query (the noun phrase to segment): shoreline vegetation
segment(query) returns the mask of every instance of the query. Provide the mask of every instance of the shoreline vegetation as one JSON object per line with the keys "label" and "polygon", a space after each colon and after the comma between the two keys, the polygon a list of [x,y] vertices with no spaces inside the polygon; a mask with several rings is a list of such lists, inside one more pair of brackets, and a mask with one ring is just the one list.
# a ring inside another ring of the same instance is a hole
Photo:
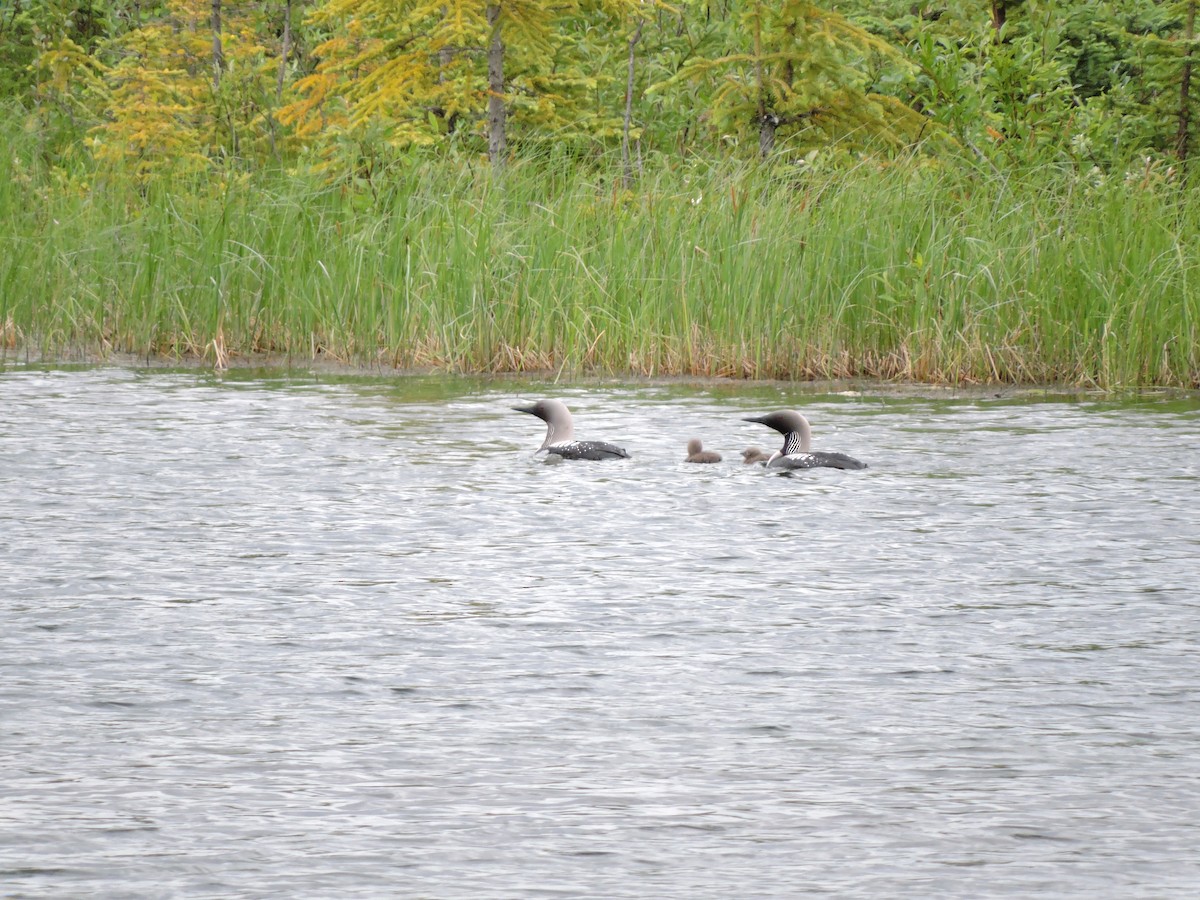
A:
{"label": "shoreline vegetation", "polygon": [[322,360],[354,367],[456,372],[811,381],[871,380],[958,385],[1044,385],[1105,390],[1200,387],[1200,192],[1157,162],[1111,175],[1050,166],[1002,171],[918,156],[825,168],[819,157],[775,167],[748,163],[649,165],[629,191],[617,160],[606,167],[526,159],[499,171],[412,155],[366,181],[281,171],[221,172],[146,184],[98,170],[69,179],[17,145],[0,163],[0,358],[142,357],[195,361],[223,369],[238,359]]}
{"label": "shoreline vegetation", "polygon": [[1037,386],[1106,391],[1200,388],[1200,184],[1195,163],[1200,108],[1199,0],[989,0],[794,0],[719,4],[471,2],[448,6],[367,0],[241,5],[212,0],[14,2],[0,32],[0,358],[155,358],[227,368],[242,360],[279,359],[401,372],[546,373],[556,378],[670,378]]}

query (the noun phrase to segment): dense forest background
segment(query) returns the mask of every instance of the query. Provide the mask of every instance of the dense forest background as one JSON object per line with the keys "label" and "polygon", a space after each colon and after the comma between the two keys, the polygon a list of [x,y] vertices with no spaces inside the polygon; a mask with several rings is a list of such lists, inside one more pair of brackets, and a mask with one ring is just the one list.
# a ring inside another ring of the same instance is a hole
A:
{"label": "dense forest background", "polygon": [[1191,177],[1197,142],[1196,0],[678,0],[0,0],[0,357],[135,354],[204,358],[220,368],[232,357],[265,354],[407,368],[788,378],[893,378],[928,381],[1200,386],[1200,185]]}
{"label": "dense forest background", "polygon": [[68,172],[86,163],[124,167],[140,178],[220,167],[315,165],[368,177],[396,154],[431,153],[504,163],[537,155],[619,159],[629,179],[652,158],[729,157],[829,164],[875,155],[960,153],[995,165],[1055,162],[1085,170],[1174,163],[1173,176],[1194,153],[1198,93],[1192,89],[1197,0],[776,0],[556,0],[4,0],[0,5],[0,101],[9,126],[34,141],[41,162]]}

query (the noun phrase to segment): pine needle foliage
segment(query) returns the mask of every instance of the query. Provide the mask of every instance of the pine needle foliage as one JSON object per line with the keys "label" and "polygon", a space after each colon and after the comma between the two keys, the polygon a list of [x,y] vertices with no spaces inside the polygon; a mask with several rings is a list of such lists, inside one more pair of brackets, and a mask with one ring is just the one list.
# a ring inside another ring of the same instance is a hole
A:
{"label": "pine needle foliage", "polygon": [[697,56],[685,62],[674,76],[651,87],[650,93],[663,93],[684,82],[707,82],[710,121],[726,141],[757,144],[761,156],[771,155],[778,141],[786,141],[789,152],[798,156],[831,145],[902,147],[916,139],[926,122],[895,98],[871,92],[867,60],[876,55],[900,59],[896,49],[834,11],[807,0],[785,0],[781,3],[747,0],[738,18],[738,27],[730,32],[734,50],[715,56]]}
{"label": "pine needle foliage", "polygon": [[[562,138],[564,134],[597,130],[587,98],[594,93],[602,77],[587,71],[577,28],[591,14],[577,2],[551,3],[541,0],[403,0],[332,0],[313,11],[311,21],[329,31],[330,37],[313,50],[320,61],[313,74],[296,83],[298,99],[281,111],[281,119],[307,135],[330,133],[358,136],[371,133],[390,146],[431,145],[448,139],[481,146],[490,91],[486,54],[495,32],[501,35],[504,51],[505,82],[502,96],[517,135]],[[499,11],[489,24],[489,8]]]}

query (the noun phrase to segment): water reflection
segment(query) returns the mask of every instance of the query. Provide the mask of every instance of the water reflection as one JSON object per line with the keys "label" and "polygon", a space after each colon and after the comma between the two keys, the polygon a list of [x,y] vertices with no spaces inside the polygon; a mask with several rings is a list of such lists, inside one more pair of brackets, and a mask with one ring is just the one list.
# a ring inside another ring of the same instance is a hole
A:
{"label": "water reflection", "polygon": [[[0,374],[0,711],[4,716],[0,881],[18,896],[114,895],[279,896],[796,896],[1065,895],[1190,896],[1200,877],[1192,839],[1200,798],[1191,763],[1200,729],[1196,673],[1200,403],[953,401],[819,395],[767,386],[602,385],[568,389],[515,382],[227,377],[117,370],[20,371]],[[739,451],[763,436],[740,416],[786,406],[805,410],[822,447],[849,450],[872,465],[865,473],[823,470],[783,479],[740,464]],[[567,399],[586,433],[620,441],[635,457],[618,463],[545,465],[531,455],[540,440],[511,402],[548,394]],[[687,466],[680,450],[694,434],[727,457],[719,466]]]}

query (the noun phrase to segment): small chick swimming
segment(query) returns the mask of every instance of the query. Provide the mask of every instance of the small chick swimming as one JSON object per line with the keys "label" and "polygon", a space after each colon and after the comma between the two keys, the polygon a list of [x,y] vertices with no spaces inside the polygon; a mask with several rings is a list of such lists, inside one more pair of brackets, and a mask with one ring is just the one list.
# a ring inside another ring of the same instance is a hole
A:
{"label": "small chick swimming", "polygon": [[756,464],[765,465],[771,456],[757,446],[752,446],[742,451],[743,462],[746,466]]}
{"label": "small chick swimming", "polygon": [[561,401],[554,399],[543,399],[529,406],[513,406],[514,410],[534,415],[546,422],[547,426],[546,438],[538,451],[558,456],[565,459],[598,460],[629,458],[629,454],[623,449],[613,444],[601,441],[578,441],[574,439],[572,418],[568,407]]}
{"label": "small chick swimming", "polygon": [[708,464],[712,464],[721,462],[722,458],[720,454],[712,451],[704,451],[701,440],[697,438],[693,438],[688,442],[687,449],[688,454],[685,461],[689,463]]}
{"label": "small chick swimming", "polygon": [[743,420],[766,425],[784,435],[784,444],[781,450],[774,453],[766,462],[767,468],[787,471],[820,467],[858,470],[867,468],[866,464],[843,453],[811,450],[811,427],[806,418],[796,411],[780,411],[757,417],[750,417]]}

